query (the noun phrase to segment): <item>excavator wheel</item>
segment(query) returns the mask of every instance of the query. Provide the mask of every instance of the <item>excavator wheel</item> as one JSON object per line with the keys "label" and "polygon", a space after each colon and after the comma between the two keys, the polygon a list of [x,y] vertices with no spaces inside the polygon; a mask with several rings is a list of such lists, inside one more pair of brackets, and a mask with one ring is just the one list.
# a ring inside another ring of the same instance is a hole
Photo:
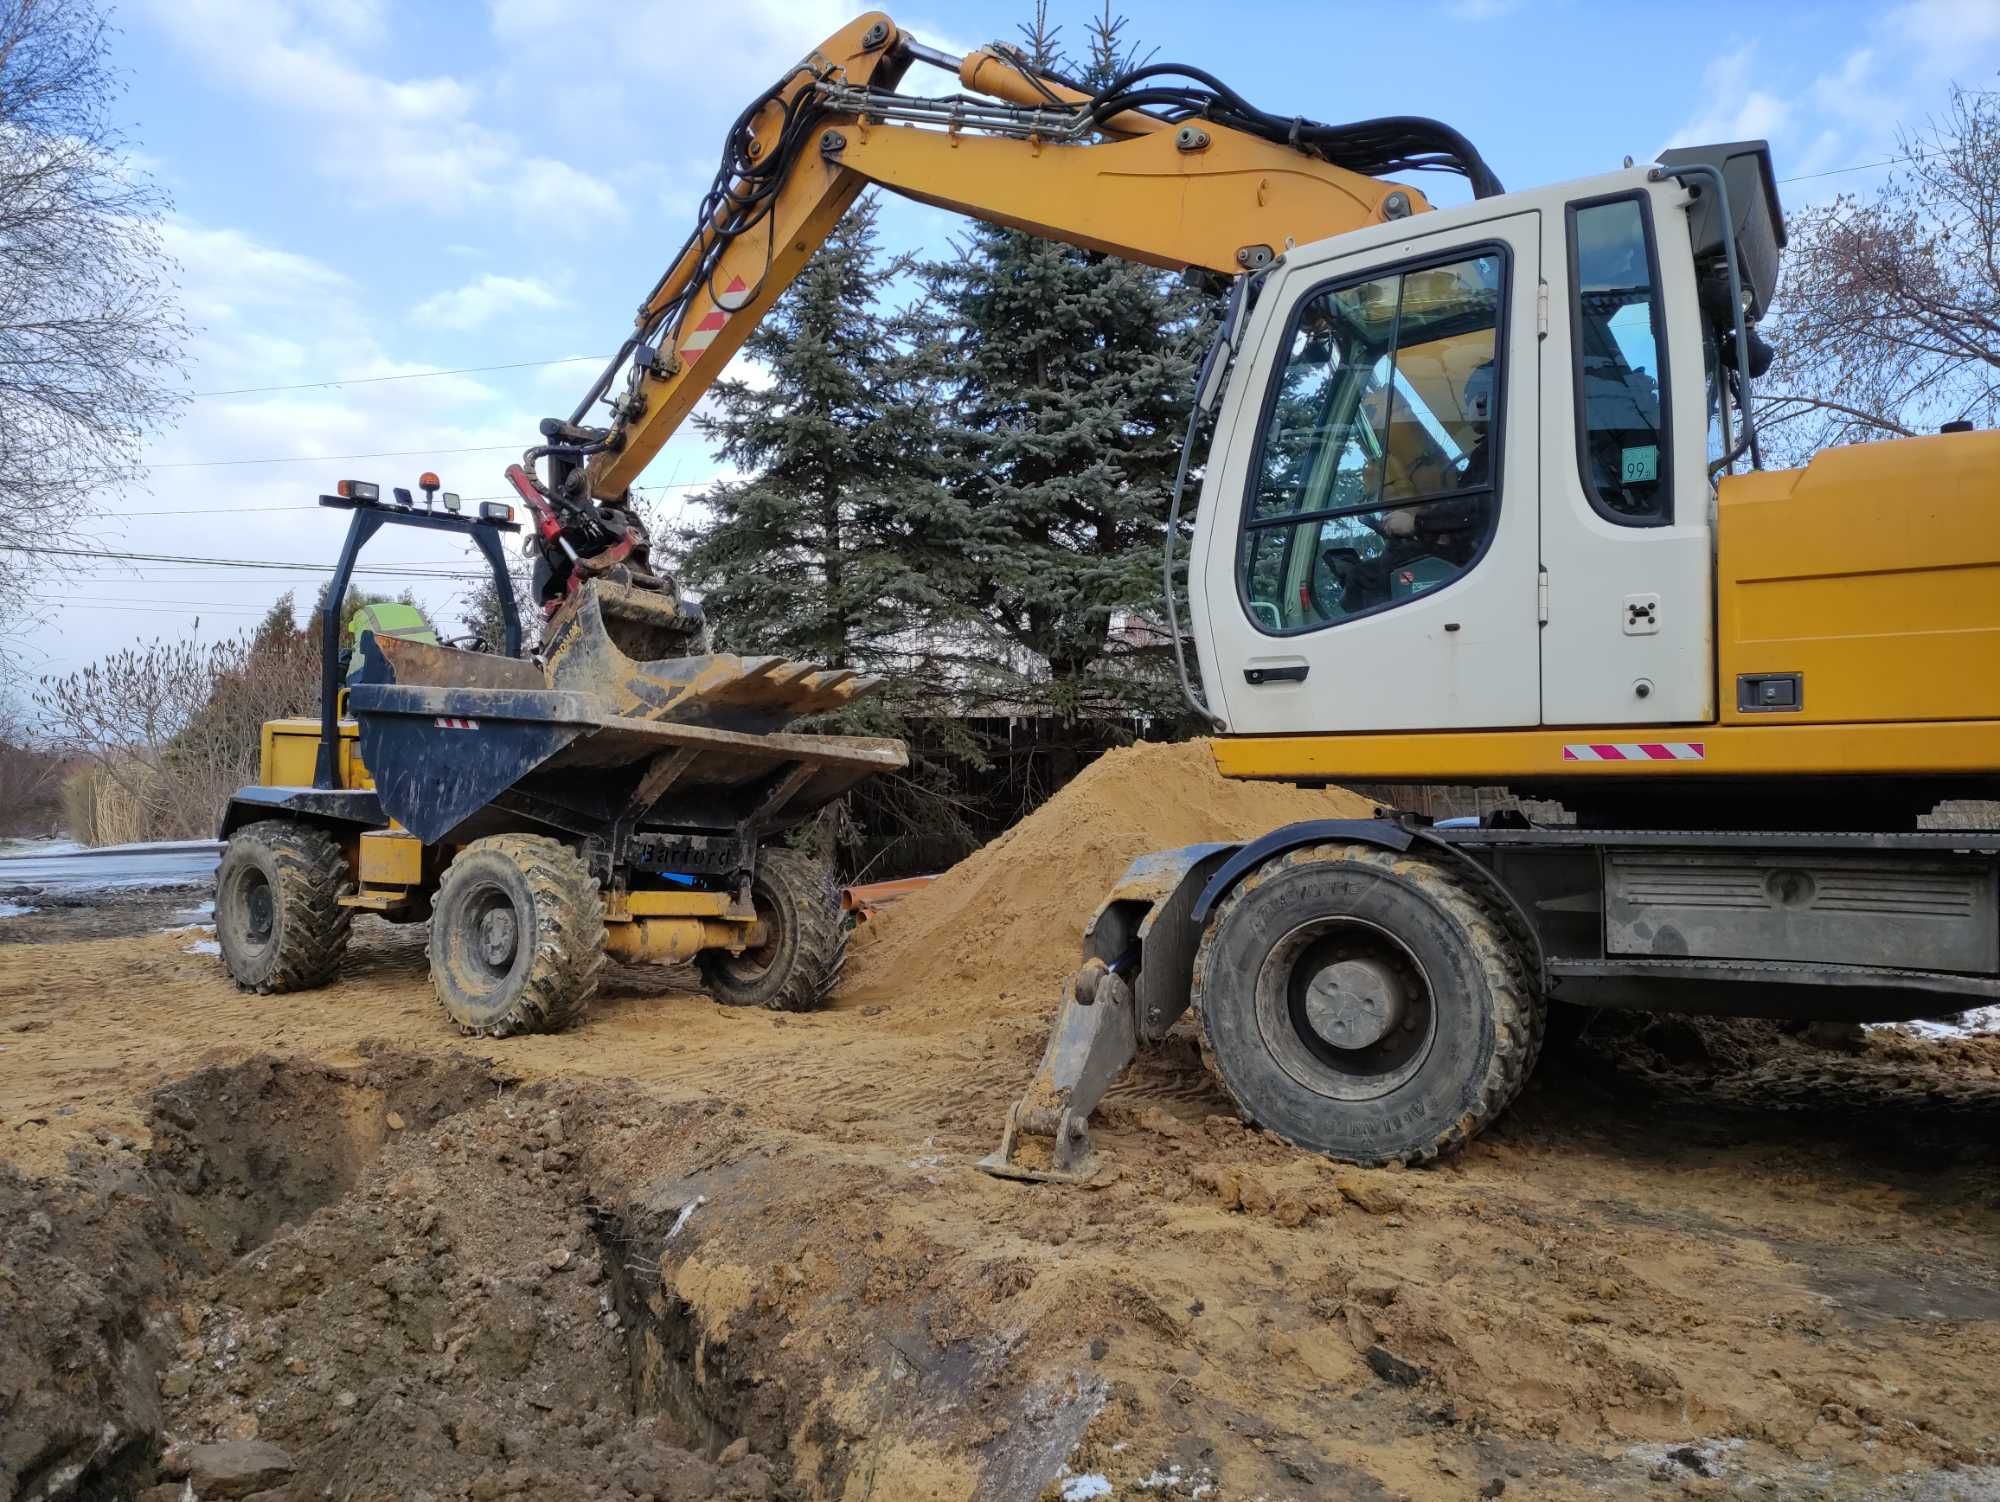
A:
{"label": "excavator wheel", "polygon": [[322,987],[335,977],[349,941],[353,910],[338,905],[338,898],[355,890],[351,870],[338,841],[321,827],[281,820],[265,820],[240,828],[231,836],[217,869],[215,911],[217,938],[227,970],[239,988],[265,995]]}
{"label": "excavator wheel", "polygon": [[736,1006],[760,1006],[779,1011],[810,1011],[820,1006],[836,981],[845,957],[847,934],[838,889],[826,865],[788,849],[769,849],[759,853],[751,896],[767,942],[736,955],[723,950],[705,951],[696,960],[709,993],[721,1004]]}
{"label": "excavator wheel", "polygon": [[466,1034],[495,1037],[562,1030],[582,1018],[606,962],[603,904],[598,885],[584,862],[566,845],[547,837],[512,834],[479,839],[461,850],[445,871],[434,900],[429,949],[432,986],[449,1016]]}
{"label": "excavator wheel", "polygon": [[1287,852],[1247,875],[1209,919],[1194,963],[1192,1000],[1200,1016],[1204,1058],[1248,1120],[1311,1150],[1362,1165],[1424,1162],[1461,1147],[1501,1113],[1520,1092],[1539,1052],[1546,1010],[1519,942],[1491,902],[1448,869],[1423,858],[1358,845],[1324,844]]}

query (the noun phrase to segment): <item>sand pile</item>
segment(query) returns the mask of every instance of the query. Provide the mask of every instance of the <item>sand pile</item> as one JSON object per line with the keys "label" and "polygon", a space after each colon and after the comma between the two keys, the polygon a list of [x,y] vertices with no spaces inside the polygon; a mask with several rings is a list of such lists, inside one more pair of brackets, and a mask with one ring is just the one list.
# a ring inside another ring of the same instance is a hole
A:
{"label": "sand pile", "polygon": [[841,994],[843,1003],[910,994],[914,987],[1048,1007],[1079,960],[1080,933],[1131,860],[1148,851],[1201,842],[1252,838],[1284,823],[1313,818],[1366,817],[1371,803],[1345,790],[1308,791],[1287,785],[1224,780],[1218,773],[1206,741],[1175,744],[1142,743],[1108,752],[1032,815],[921,890],[884,911],[851,956]]}

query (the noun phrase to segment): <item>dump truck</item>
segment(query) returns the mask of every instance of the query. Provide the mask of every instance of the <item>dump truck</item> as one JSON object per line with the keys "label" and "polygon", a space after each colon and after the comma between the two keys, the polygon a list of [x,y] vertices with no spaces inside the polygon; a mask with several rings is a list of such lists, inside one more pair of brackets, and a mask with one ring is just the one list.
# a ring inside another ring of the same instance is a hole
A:
{"label": "dump truck", "polygon": [[[469,514],[426,473],[425,503],[367,482],[344,481],[319,501],[352,517],[322,616],[321,714],[263,726],[259,784],[237,791],[224,813],[215,908],[221,958],[238,986],[268,993],[311,989],[336,978],[356,912],[429,925],[429,974],[445,1014],[467,1033],[491,1036],[564,1028],[581,1017],[606,962],[694,962],[717,1001],[792,1011],[817,1007],[838,976],[848,932],[839,891],[826,865],[773,841],[863,777],[907,764],[899,741],[783,732],[790,720],[839,708],[874,685],[851,670],[822,670],[781,659],[706,652],[702,612],[628,546],[618,568],[579,582],[546,617],[537,650],[527,655],[501,539],[522,530],[512,505],[486,501]],[[474,543],[488,563],[505,621],[503,642],[445,646],[425,630],[364,613],[353,646],[341,650],[340,610],[363,546],[384,527],[422,528]]]}
{"label": "dump truck", "polygon": [[[1209,728],[1220,774],[1313,786],[1345,781],[1505,786],[1569,811],[1540,825],[1514,814],[1448,828],[1400,812],[1289,825],[1247,842],[1156,852],[1135,863],[1090,920],[1043,1059],[986,1166],[1021,1178],[1088,1176],[1090,1113],[1136,1052],[1186,1025],[1245,1118],[1311,1150],[1358,1162],[1424,1161],[1468,1141],[1507,1108],[1536,1064],[1552,1004],[1858,1021],[1929,1016],[2000,998],[2000,831],[1924,827],[1928,810],[2000,787],[2000,433],[1957,432],[1825,451],[1799,469],[1764,468],[1752,402],[1786,231],[1769,149],[1758,141],[1689,146],[1575,182],[1509,193],[1462,133],[1421,116],[1332,123],[1259,108],[1201,68],[1153,62],[1087,89],[1003,45],[951,57],[871,12],[829,37],[738,116],[698,222],[598,378],[508,474],[538,525],[537,595],[555,627],[645,548],[631,526],[630,487],[860,192],[869,187],[1187,275],[1216,292],[1217,336],[1199,377],[1165,535],[1162,605],[1190,712]],[[618,872],[595,854],[601,829],[482,775],[453,815],[414,825],[383,795],[412,884],[448,855],[440,897],[471,836],[533,842],[619,901]],[[394,713],[432,779],[481,756],[479,734],[430,729],[472,712],[466,656],[401,666],[376,642],[351,697],[366,750]],[[560,723],[611,735],[542,782],[620,767],[622,817],[652,820],[632,758],[667,726],[574,713]],[[1437,208],[1407,178],[1443,170],[1465,180],[1469,201]],[[960,92],[939,97],[900,87],[917,65],[956,74]],[[1211,430],[1190,531],[1181,518],[1202,428]],[[521,926],[543,921],[532,891],[513,909]]]}

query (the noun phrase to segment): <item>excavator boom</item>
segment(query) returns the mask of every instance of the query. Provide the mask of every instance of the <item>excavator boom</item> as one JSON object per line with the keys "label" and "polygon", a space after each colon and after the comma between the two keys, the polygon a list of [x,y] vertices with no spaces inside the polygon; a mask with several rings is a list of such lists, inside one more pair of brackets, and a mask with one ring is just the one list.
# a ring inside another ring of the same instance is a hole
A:
{"label": "excavator boom", "polygon": [[[1227,277],[1267,265],[1287,247],[1428,210],[1421,192],[1357,169],[1450,167],[1465,172],[1482,194],[1498,187],[1464,138],[1433,121],[1403,119],[1337,127],[1262,115],[1197,70],[1146,67],[1095,96],[994,47],[958,59],[923,46],[882,13],[868,13],[832,35],[737,119],[696,230],[637,312],[632,333],[567,421],[543,424],[549,442],[529,455],[550,458],[550,485],[577,505],[618,503],[868,184],[971,217],[1168,269],[1196,268]],[[898,93],[897,87],[912,64],[951,70],[965,92],[945,98]],[[1195,78],[1195,89],[1163,87],[1169,75]],[[592,423],[600,402],[610,405],[608,425]]]}

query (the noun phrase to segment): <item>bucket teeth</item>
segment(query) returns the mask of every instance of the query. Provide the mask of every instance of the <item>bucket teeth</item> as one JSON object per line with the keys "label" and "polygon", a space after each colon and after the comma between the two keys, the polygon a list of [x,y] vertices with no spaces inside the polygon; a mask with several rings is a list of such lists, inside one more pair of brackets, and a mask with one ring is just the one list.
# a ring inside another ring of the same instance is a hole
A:
{"label": "bucket teeth", "polygon": [[842,707],[878,685],[879,680],[846,668],[827,668],[770,655],[744,657],[723,653],[635,661],[621,650],[605,627],[598,601],[584,598],[568,608],[560,631],[546,649],[551,686],[596,694],[606,700],[613,714],[662,722],[694,724],[755,734],[776,732],[795,719]]}

